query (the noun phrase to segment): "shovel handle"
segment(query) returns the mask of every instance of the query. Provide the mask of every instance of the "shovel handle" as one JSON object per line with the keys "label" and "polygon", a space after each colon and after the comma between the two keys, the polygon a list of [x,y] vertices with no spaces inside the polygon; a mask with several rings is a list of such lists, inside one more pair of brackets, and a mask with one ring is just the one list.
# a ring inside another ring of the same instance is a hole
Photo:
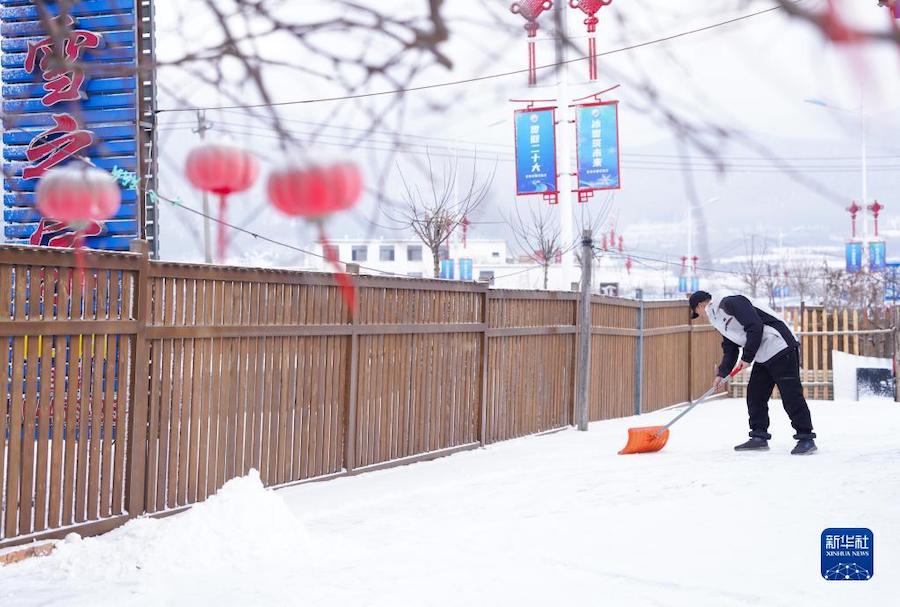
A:
{"label": "shovel handle", "polygon": [[[668,423],[657,431],[654,436],[658,437],[671,427],[676,422],[682,417],[692,410],[696,406],[711,397],[718,388],[718,386],[713,386],[702,395],[683,411]],[[735,369],[728,375],[729,379],[734,377],[739,370]]]}

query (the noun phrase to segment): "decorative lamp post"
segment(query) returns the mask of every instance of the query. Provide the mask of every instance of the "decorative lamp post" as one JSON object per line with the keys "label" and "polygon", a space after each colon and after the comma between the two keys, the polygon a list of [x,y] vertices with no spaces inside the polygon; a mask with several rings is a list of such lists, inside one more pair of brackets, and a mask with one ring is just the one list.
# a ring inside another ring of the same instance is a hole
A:
{"label": "decorative lamp post", "polygon": [[339,260],[324,231],[324,220],[331,214],[352,208],[361,196],[363,188],[362,178],[357,167],[349,163],[340,163],[329,167],[304,167],[293,165],[274,171],[269,177],[267,187],[269,199],[277,209],[288,216],[305,218],[318,226],[320,240],[326,260],[335,268],[335,277],[345,302],[351,311],[355,308],[355,287],[349,275],[341,268]]}
{"label": "decorative lamp post", "polygon": [[851,236],[855,241],[856,235],[856,221],[857,215],[863,208],[857,204],[856,201],[852,201],[852,203],[846,210],[850,213],[851,217]]}
{"label": "decorative lamp post", "polygon": [[253,185],[259,175],[259,166],[253,155],[247,151],[234,145],[222,143],[209,143],[193,149],[188,156],[186,166],[186,174],[191,183],[200,190],[218,195],[220,201],[219,208],[217,254],[219,263],[224,263],[226,252],[226,238],[225,225],[227,197],[231,194],[245,191]]}
{"label": "decorative lamp post", "polygon": [[510,9],[513,14],[519,14],[527,21],[524,27],[528,36],[528,60],[529,64],[528,79],[529,86],[533,86],[537,84],[536,57],[534,39],[539,28],[537,20],[543,12],[552,8],[553,4],[552,0],[520,0],[519,2],[515,2],[511,5]]}
{"label": "decorative lamp post", "polygon": [[587,27],[587,31],[589,34],[588,50],[589,60],[589,80],[597,80],[598,76],[597,63],[596,35],[596,27],[599,21],[596,13],[604,6],[611,4],[613,0],[569,0],[570,8],[579,9],[588,16],[583,22]]}

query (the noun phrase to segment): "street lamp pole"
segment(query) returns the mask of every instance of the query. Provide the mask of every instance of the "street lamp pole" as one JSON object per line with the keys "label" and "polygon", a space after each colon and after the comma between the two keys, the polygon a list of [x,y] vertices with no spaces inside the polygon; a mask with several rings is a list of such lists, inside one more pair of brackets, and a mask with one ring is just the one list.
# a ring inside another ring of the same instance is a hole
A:
{"label": "street lamp pole", "polygon": [[689,278],[689,290],[693,289],[693,282],[696,277],[696,264],[692,262],[694,258],[693,249],[694,223],[694,211],[704,208],[713,203],[718,201],[718,197],[713,197],[702,205],[696,207],[691,203],[688,204],[688,225],[687,262],[691,264],[688,272]]}
{"label": "street lamp pole", "polygon": [[575,254],[573,244],[574,237],[572,193],[573,189],[571,154],[572,127],[570,123],[571,109],[571,100],[569,90],[568,57],[568,48],[567,3],[560,1],[557,5],[559,29],[557,42],[559,50],[558,83],[559,125],[558,133],[560,146],[558,210],[560,214],[560,236],[564,247],[562,257],[562,284],[566,286],[571,285],[575,269]]}

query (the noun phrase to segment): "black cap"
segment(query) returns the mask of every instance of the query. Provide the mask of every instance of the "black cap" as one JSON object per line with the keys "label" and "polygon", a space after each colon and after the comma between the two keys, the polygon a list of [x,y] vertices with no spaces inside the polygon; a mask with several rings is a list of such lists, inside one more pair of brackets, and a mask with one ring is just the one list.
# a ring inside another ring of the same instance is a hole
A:
{"label": "black cap", "polygon": [[698,290],[691,295],[689,299],[689,304],[691,312],[691,319],[697,319],[699,316],[695,309],[699,304],[712,299],[711,294],[702,290]]}

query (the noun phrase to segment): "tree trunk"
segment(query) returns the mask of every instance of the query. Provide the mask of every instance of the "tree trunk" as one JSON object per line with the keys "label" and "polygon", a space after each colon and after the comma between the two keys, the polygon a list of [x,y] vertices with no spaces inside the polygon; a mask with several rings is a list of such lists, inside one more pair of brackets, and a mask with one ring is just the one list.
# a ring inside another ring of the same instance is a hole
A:
{"label": "tree trunk", "polygon": [[548,290],[548,274],[549,266],[545,264],[543,267],[543,288],[544,290]]}
{"label": "tree trunk", "polygon": [[440,265],[439,252],[440,248],[432,248],[433,262],[433,272],[434,278],[440,278]]}

